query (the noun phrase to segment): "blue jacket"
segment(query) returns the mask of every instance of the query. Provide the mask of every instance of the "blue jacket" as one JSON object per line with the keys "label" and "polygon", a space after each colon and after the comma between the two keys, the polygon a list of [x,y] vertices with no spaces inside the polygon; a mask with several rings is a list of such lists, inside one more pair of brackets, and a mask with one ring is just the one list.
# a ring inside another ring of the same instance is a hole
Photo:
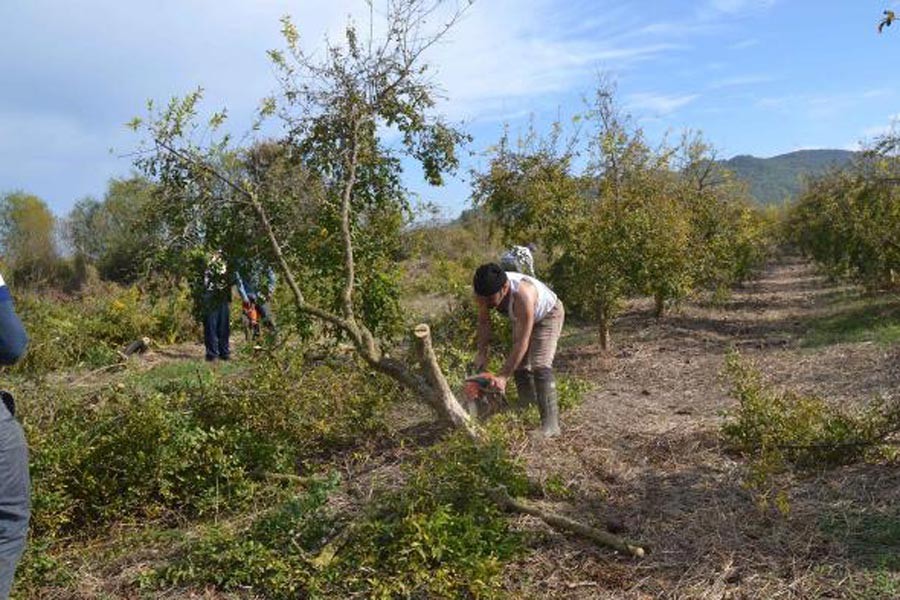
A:
{"label": "blue jacket", "polygon": [[0,275],[0,365],[10,365],[15,363],[24,355],[28,342],[27,335],[21,321],[15,312],[11,293]]}

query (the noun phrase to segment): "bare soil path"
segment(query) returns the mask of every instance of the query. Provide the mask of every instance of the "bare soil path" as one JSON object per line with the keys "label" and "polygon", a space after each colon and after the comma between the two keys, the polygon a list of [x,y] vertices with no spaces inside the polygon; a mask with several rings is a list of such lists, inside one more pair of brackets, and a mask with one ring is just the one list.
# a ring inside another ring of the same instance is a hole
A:
{"label": "bare soil path", "polygon": [[[508,569],[509,591],[519,597],[605,598],[900,598],[900,577],[868,549],[861,553],[848,526],[835,536],[832,515],[883,518],[900,532],[900,473],[896,466],[858,466],[802,478],[790,476],[791,512],[787,517],[758,509],[754,497],[741,486],[743,465],[721,449],[718,434],[724,411],[736,406],[720,373],[727,349],[733,347],[757,364],[769,382],[845,404],[864,402],[878,396],[893,398],[900,392],[900,346],[870,342],[809,343],[817,325],[841,316],[858,290],[829,283],[801,261],[786,258],[769,266],[762,277],[738,291],[720,308],[690,303],[659,322],[651,318],[649,305],[632,305],[613,330],[613,355],[606,356],[591,342],[592,331],[576,327],[558,356],[558,368],[597,384],[581,405],[563,416],[564,435],[551,441],[533,441],[524,457],[534,478],[545,483],[548,504],[561,512],[598,525],[611,524],[626,537],[648,543],[653,552],[640,563],[567,540],[548,530],[536,543],[539,550]],[[887,551],[900,552],[900,536],[888,540]],[[540,530],[540,523],[525,522],[521,525]]]}

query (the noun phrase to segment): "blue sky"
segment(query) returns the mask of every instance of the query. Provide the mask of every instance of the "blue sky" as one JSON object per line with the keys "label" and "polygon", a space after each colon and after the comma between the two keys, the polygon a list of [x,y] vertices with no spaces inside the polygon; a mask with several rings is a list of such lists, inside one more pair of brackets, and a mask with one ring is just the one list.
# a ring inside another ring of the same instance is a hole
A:
{"label": "blue sky", "polygon": [[[770,156],[804,148],[856,148],[858,143],[888,129],[900,110],[900,90],[895,67],[900,53],[900,22],[879,36],[875,29],[883,8],[900,9],[892,0],[643,0],[476,0],[462,21],[428,57],[443,90],[442,113],[464,125],[474,138],[466,153],[463,173],[442,189],[426,188],[415,171],[406,176],[409,187],[453,217],[469,204],[466,170],[483,165],[482,151],[497,141],[506,123],[514,134],[525,129],[531,118],[542,128],[560,115],[567,118],[582,108],[581,98],[592,91],[601,72],[616,80],[619,102],[654,139],[688,128],[701,131],[722,158],[740,154]],[[276,86],[264,52],[281,47],[278,18],[290,13],[310,48],[320,47],[326,35],[336,39],[350,14],[363,23],[369,13],[364,0],[77,0],[1,0],[0,5],[0,193],[19,189],[42,196],[59,216],[84,196],[102,197],[109,178],[130,173],[128,154],[139,141],[123,124],[141,114],[148,98],[163,101],[202,85],[211,107],[227,106],[235,128],[248,126],[257,103]]]}

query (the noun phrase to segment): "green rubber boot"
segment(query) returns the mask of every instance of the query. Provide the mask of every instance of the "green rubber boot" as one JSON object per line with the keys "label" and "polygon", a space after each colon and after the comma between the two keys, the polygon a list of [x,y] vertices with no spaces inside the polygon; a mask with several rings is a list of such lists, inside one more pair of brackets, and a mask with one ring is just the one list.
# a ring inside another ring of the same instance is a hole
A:
{"label": "green rubber boot", "polygon": [[541,416],[541,430],[545,438],[554,437],[560,435],[558,401],[558,397],[555,380],[552,369],[546,368],[540,368],[534,370],[534,379],[537,401]]}
{"label": "green rubber boot", "polygon": [[531,371],[522,369],[514,371],[514,377],[519,401],[518,406],[518,410],[525,410],[532,404],[536,402],[536,397],[535,380]]}

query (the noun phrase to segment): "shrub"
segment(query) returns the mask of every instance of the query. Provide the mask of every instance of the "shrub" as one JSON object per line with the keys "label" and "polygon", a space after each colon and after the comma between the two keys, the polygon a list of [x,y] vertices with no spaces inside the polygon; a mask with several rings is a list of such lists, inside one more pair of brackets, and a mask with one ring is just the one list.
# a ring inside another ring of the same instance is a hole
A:
{"label": "shrub", "polygon": [[333,491],[337,479],[313,483],[306,493],[269,512],[239,531],[226,531],[213,527],[198,541],[187,546],[179,559],[148,577],[147,585],[214,585],[224,590],[249,588],[266,598],[329,597],[361,596],[374,598],[417,597],[426,598],[489,597],[499,595],[501,565],[522,550],[521,537],[510,529],[506,518],[488,497],[487,490],[503,483],[514,494],[522,494],[528,485],[522,467],[508,457],[499,427],[494,427],[492,441],[477,449],[461,434],[453,435],[422,455],[406,472],[406,482],[400,489],[380,491],[371,507],[363,511],[354,522],[327,506],[327,495]]}
{"label": "shrub", "polygon": [[162,296],[152,296],[135,287],[123,287],[113,284],[99,284],[80,297],[63,298],[27,293],[16,295],[17,311],[21,316],[30,340],[28,351],[22,361],[12,369],[29,374],[42,375],[54,370],[83,366],[94,367],[110,364],[120,360],[117,350],[133,340],[146,336],[163,343],[172,343],[196,337],[198,327],[191,319],[187,291],[177,288]]}
{"label": "shrub", "polygon": [[168,585],[212,584],[218,588],[226,590],[250,587],[264,593],[267,598],[288,600],[309,595],[316,588],[315,579],[316,571],[310,561],[311,557],[322,549],[327,535],[333,529],[334,519],[325,505],[340,479],[334,476],[325,479],[313,481],[304,493],[296,495],[281,505],[265,513],[245,529],[235,531],[219,527],[212,527],[187,547],[183,555],[170,564],[145,577],[144,586],[150,587],[164,583]]}
{"label": "shrub", "polygon": [[777,505],[783,512],[788,509],[785,491],[774,489],[773,476],[792,466],[807,470],[822,469],[885,455],[890,450],[885,444],[886,438],[900,429],[900,405],[887,406],[882,402],[873,402],[854,413],[845,412],[818,397],[802,395],[791,391],[779,392],[765,385],[758,370],[744,362],[736,351],[731,351],[726,359],[725,372],[731,383],[731,393],[739,402],[738,409],[729,414],[721,429],[727,447],[750,460],[750,469],[746,485],[756,492],[761,506],[766,506],[773,495]]}
{"label": "shrub", "polygon": [[407,484],[399,490],[382,494],[359,526],[355,528],[329,579],[340,584],[339,595],[362,594],[368,597],[484,597],[493,595],[499,590],[499,576],[503,563],[521,551],[521,538],[509,528],[508,521],[488,495],[490,489],[502,484],[514,495],[524,494],[529,486],[523,467],[509,457],[502,422],[492,427],[490,441],[477,449],[463,433],[458,432],[423,454],[407,471]]}
{"label": "shrub", "polygon": [[384,410],[400,393],[395,385],[349,364],[305,365],[298,357],[282,356],[257,364],[240,380],[221,379],[174,382],[159,390],[148,391],[123,385],[106,388],[80,398],[68,390],[44,385],[23,393],[22,413],[31,450],[34,501],[33,532],[41,538],[74,533],[84,534],[122,519],[204,515],[212,511],[234,511],[245,505],[259,487],[257,480],[260,473],[295,473],[298,466],[366,439],[384,428]]}

